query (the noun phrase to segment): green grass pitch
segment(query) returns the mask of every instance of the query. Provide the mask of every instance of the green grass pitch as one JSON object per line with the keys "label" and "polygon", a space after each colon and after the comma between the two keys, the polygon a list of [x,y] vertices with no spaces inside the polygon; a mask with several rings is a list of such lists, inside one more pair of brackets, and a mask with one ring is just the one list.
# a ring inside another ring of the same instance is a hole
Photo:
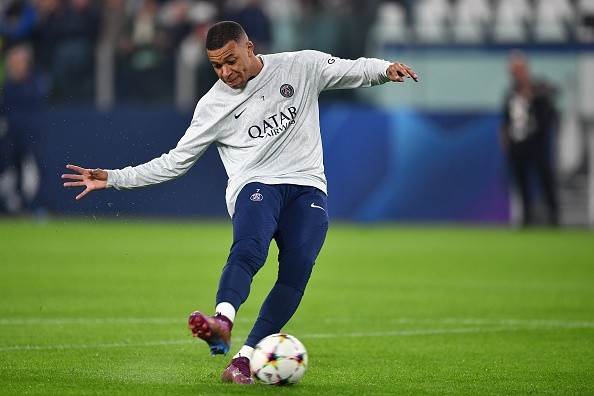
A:
{"label": "green grass pitch", "polygon": [[[186,324],[187,316],[196,309],[212,312],[218,279],[230,245],[230,222],[122,220],[88,219],[54,219],[43,225],[23,220],[0,219],[0,394],[205,395],[244,394],[337,395],[522,395],[527,394],[594,395],[594,233],[586,230],[516,230],[497,228],[333,224],[300,308],[284,331],[297,336],[307,346],[311,364],[300,384],[285,388],[259,386],[248,388],[220,383],[220,375],[231,357],[210,357],[205,343],[191,337]],[[268,263],[255,279],[249,300],[239,311],[234,331],[232,354],[243,342],[261,302],[274,281],[277,250],[272,245]]]}

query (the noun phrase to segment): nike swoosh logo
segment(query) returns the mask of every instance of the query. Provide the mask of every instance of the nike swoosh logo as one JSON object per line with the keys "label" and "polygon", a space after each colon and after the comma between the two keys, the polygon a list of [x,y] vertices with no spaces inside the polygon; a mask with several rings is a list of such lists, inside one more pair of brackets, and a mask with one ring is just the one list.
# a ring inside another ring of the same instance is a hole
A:
{"label": "nike swoosh logo", "polygon": [[312,202],[310,206],[313,208],[321,209],[325,211],[325,209],[324,208],[313,203]]}
{"label": "nike swoosh logo", "polygon": [[234,115],[235,119],[238,119],[243,113],[248,108],[244,108],[242,111]]}

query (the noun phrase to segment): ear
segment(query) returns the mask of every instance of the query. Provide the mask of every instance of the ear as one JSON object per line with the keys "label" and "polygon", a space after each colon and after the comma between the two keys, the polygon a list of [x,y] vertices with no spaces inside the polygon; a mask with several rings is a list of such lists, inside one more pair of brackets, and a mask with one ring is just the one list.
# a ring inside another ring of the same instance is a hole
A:
{"label": "ear", "polygon": [[248,40],[246,43],[246,47],[247,47],[248,54],[252,55],[256,54],[254,52],[254,45],[252,41]]}

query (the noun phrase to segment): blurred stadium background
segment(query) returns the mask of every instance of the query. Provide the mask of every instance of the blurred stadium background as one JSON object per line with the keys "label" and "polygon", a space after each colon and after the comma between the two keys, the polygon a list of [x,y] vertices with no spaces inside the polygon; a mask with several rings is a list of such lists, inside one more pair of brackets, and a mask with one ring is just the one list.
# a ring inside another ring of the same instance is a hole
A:
{"label": "blurred stadium background", "polygon": [[[76,204],[73,191],[63,190],[59,176],[68,162],[87,167],[115,168],[144,162],[172,148],[188,126],[195,103],[217,79],[205,57],[203,43],[208,26],[219,20],[232,19],[243,24],[260,53],[314,48],[344,58],[369,56],[401,61],[415,68],[422,82],[322,94],[321,119],[329,187],[329,202],[332,218],[356,221],[396,221],[442,223],[517,224],[517,196],[510,187],[506,161],[497,139],[504,94],[509,85],[506,62],[510,50],[520,49],[528,55],[534,73],[557,86],[560,117],[552,146],[563,226],[594,226],[593,154],[594,150],[594,0],[260,0],[205,1],[199,0],[0,0],[1,67],[0,78],[5,111],[0,122],[0,137],[11,128],[22,128],[24,139],[16,143],[21,151],[16,162],[23,165],[24,183],[17,183],[19,168],[9,163],[4,144],[0,182],[0,208],[7,214],[33,213],[42,214],[227,217],[224,201],[226,177],[214,147],[181,179],[146,190],[97,194]],[[8,53],[18,47],[32,53],[35,66],[27,96],[6,97],[4,88],[10,79]]]}

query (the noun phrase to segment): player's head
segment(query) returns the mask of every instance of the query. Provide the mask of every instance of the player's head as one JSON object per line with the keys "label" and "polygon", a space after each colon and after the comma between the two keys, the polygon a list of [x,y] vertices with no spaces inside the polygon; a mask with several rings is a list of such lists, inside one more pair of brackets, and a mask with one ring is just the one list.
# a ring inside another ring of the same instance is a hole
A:
{"label": "player's head", "polygon": [[232,88],[240,89],[244,87],[249,79],[253,77],[259,72],[261,65],[254,53],[254,45],[249,39],[242,26],[235,22],[229,21],[224,21],[214,24],[207,33],[206,44],[207,55],[219,79]]}
{"label": "player's head", "polygon": [[528,61],[524,53],[518,50],[513,50],[510,54],[508,61],[509,72],[511,76],[517,83],[521,83],[528,82],[530,78],[529,68]]}

